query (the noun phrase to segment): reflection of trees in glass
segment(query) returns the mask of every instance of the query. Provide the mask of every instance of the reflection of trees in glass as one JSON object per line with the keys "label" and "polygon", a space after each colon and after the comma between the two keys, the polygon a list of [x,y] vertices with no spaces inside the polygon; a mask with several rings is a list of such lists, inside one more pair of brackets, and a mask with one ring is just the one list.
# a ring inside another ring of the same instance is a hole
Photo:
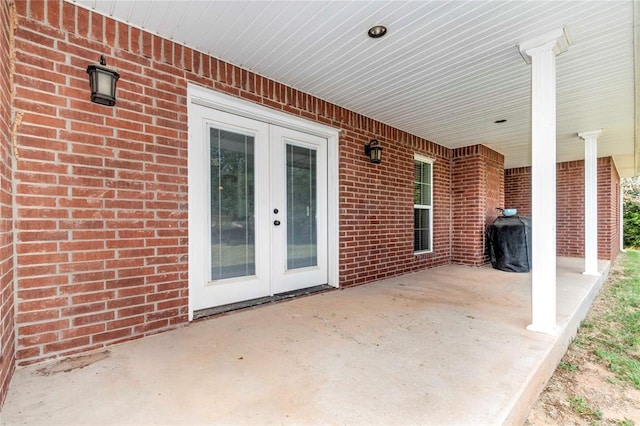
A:
{"label": "reflection of trees in glass", "polygon": [[414,209],[414,250],[416,251],[429,250],[430,230],[430,211],[425,209]]}
{"label": "reflection of trees in glass", "polygon": [[317,251],[316,212],[317,208],[316,191],[316,152],[307,148],[286,144],[287,168],[287,227],[288,269],[317,265]]}
{"label": "reflection of trees in glass", "polygon": [[[211,219],[212,275],[212,279],[220,279],[255,274],[254,245],[254,137],[212,128],[210,137]],[[239,246],[232,249],[228,246]]]}
{"label": "reflection of trees in glass", "polygon": [[431,185],[431,164],[416,160],[414,163],[414,250],[419,251],[430,250],[431,234],[430,223],[432,190]]}
{"label": "reflection of trees in glass", "polygon": [[417,161],[415,161],[414,166],[414,204],[423,205],[431,205],[431,199],[430,164]]}

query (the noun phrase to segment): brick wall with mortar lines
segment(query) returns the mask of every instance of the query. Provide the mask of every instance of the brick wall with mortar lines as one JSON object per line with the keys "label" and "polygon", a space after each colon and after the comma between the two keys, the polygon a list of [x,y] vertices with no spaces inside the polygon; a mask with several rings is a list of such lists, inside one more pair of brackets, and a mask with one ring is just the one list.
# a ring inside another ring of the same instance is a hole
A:
{"label": "brick wall with mortar lines", "polygon": [[623,217],[623,213],[621,209],[621,201],[622,195],[621,180],[617,168],[614,162],[612,161],[611,179],[612,187],[610,194],[613,194],[611,199],[613,222],[612,227],[609,228],[612,232],[611,246],[610,244],[611,252],[610,259],[615,259],[620,252],[623,236],[620,231],[621,229]]}
{"label": "brick wall with mortar lines", "polygon": [[5,399],[8,387],[15,365],[14,287],[13,216],[12,162],[12,118],[11,113],[12,93],[11,60],[13,43],[12,38],[15,14],[13,4],[3,0],[0,4],[0,405]]}
{"label": "brick wall with mortar lines", "polygon": [[[340,204],[339,208],[340,226],[340,285],[348,286],[360,284],[429,267],[448,263],[450,256],[450,165],[450,150],[389,128],[382,128],[363,139],[363,134],[355,129],[341,133],[341,142],[339,171],[340,181]],[[413,155],[415,151],[435,160],[433,167],[434,191],[434,213],[433,253],[413,255]],[[373,165],[362,154],[364,141],[375,135],[384,148],[382,164]]]}
{"label": "brick wall with mortar lines", "polygon": [[518,210],[518,215],[527,216],[531,216],[531,171],[530,167],[522,167],[509,169],[504,171],[505,177],[504,181],[505,189],[505,208],[514,208]]}
{"label": "brick wall with mortar lines", "polygon": [[579,257],[584,257],[584,170],[582,161],[570,161],[572,162],[559,163],[556,170],[557,176],[557,214],[556,218],[557,234],[557,252],[558,256]]}
{"label": "brick wall with mortar lines", "polygon": [[[485,180],[486,184],[485,209],[485,221],[484,225],[485,233],[488,226],[492,224],[495,220],[501,214],[497,207],[504,208],[504,156],[495,151],[493,151],[482,145],[482,150],[485,161]],[[490,261],[486,243],[486,238],[483,238],[484,248],[483,246],[484,260],[484,264]]]}
{"label": "brick wall with mortar lines", "polygon": [[[187,226],[186,115],[185,86],[175,69],[160,61],[155,63],[152,48],[149,36],[144,44],[140,33],[62,1],[17,2],[19,25],[16,35],[15,110],[24,112],[17,145],[16,191],[17,217],[17,313],[18,358],[22,364],[63,354],[92,349],[175,326],[187,320],[186,262]],[[102,52],[108,57],[109,65],[118,69],[123,77],[119,82],[118,105],[113,108],[89,103],[86,66],[97,61]]]}
{"label": "brick wall with mortar lines", "polygon": [[611,192],[613,184],[612,180],[612,163],[608,157],[604,159],[598,159],[598,168],[597,172],[598,176],[598,234],[598,250],[599,258],[609,258],[611,255],[611,242],[613,238],[613,232],[607,231],[610,227],[615,226],[616,222],[612,215],[615,211],[611,202],[612,198],[615,194],[615,187],[613,195]]}
{"label": "brick wall with mortar lines", "polygon": [[[584,161],[561,162],[557,166],[557,256],[584,257]],[[619,178],[615,165],[610,157],[598,158],[598,258],[614,260],[619,250]],[[531,215],[531,171],[530,167],[505,170],[505,199],[508,206],[518,208],[520,214]]]}
{"label": "brick wall with mortar lines", "polygon": [[498,216],[495,207],[500,206],[504,203],[504,156],[482,145],[474,145],[453,150],[452,175],[452,262],[478,266],[488,262],[485,247],[485,228]]}
{"label": "brick wall with mortar lines", "polygon": [[484,162],[476,151],[475,147],[461,148],[454,150],[451,175],[452,187],[452,262],[472,265],[479,264],[478,254],[482,253],[483,247],[482,243],[484,218],[484,204],[481,199],[484,195],[485,189],[482,181],[484,176]]}
{"label": "brick wall with mortar lines", "polygon": [[602,258],[615,259],[620,250],[620,179],[615,165],[611,157],[598,159],[598,180],[603,182],[602,188],[599,188],[599,192],[605,199],[599,208],[599,215],[598,224],[600,236],[598,247],[599,252],[603,253]]}
{"label": "brick wall with mortar lines", "polygon": [[[18,137],[19,160],[16,172],[18,215],[18,360],[22,364],[93,349],[175,327],[187,321],[187,171],[186,86],[189,81],[257,103],[342,129],[339,152],[340,188],[340,262],[341,286],[354,285],[450,262],[450,171],[451,151],[198,52],[58,0],[45,1],[22,1],[17,4],[20,22],[17,34],[16,89],[15,109],[26,113]],[[434,253],[413,256],[413,152],[434,158]],[[117,106],[110,108],[90,103],[86,66],[97,61],[105,53],[109,65],[120,72]],[[373,137],[379,139],[385,150],[382,164],[372,165],[363,154],[363,144]]]}

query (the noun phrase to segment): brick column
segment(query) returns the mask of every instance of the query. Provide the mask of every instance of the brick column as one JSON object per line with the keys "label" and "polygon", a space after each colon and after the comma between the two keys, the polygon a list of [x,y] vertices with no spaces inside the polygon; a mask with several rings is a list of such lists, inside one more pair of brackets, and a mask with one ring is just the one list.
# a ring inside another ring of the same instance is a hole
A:
{"label": "brick column", "polygon": [[471,146],[455,149],[453,153],[452,170],[452,192],[453,196],[452,205],[452,262],[465,265],[480,266],[487,262],[485,243],[485,234],[487,226],[493,222],[498,214],[496,207],[504,207],[504,156],[482,145]]}

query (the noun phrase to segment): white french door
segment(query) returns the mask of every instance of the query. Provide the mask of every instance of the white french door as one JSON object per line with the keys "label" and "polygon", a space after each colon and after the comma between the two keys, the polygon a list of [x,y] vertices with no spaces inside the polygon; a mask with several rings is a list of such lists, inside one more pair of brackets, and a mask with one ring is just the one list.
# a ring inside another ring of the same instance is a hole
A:
{"label": "white french door", "polygon": [[270,126],[271,156],[271,173],[270,186],[272,222],[271,231],[271,284],[273,293],[280,293],[327,283],[327,158],[326,139],[277,126]]}
{"label": "white french door", "polygon": [[190,139],[189,154],[190,216],[190,297],[193,311],[272,295],[327,283],[327,139],[202,106],[191,106],[189,121]]}

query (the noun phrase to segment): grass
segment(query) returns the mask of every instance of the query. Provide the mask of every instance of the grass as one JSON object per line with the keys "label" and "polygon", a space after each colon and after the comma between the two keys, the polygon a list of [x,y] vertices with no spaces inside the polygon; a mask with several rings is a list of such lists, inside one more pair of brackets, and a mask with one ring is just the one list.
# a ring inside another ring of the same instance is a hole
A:
{"label": "grass", "polygon": [[577,342],[581,346],[589,348],[619,380],[629,383],[636,388],[640,389],[640,251],[628,251],[622,260],[623,273],[607,289],[604,295],[609,309],[601,315],[591,317],[590,321],[582,324],[581,330],[583,334]]}
{"label": "grass", "polygon": [[589,405],[583,397],[579,396],[574,396],[569,399],[569,403],[572,409],[579,415],[583,418],[590,420],[599,420],[603,417],[601,411],[594,408]]}
{"label": "grass", "polygon": [[577,372],[579,368],[578,366],[568,362],[561,361],[559,365],[559,369],[560,368],[567,371],[573,372]]}
{"label": "grass", "polygon": [[[591,355],[587,358],[576,356],[564,357],[557,368],[570,376],[582,374],[581,362],[588,359],[597,362],[614,374],[606,379],[608,382],[624,386],[631,386],[640,390],[640,251],[629,250],[617,258],[618,268],[611,273],[608,285],[604,287],[599,297],[598,308],[592,311],[581,325],[573,344]],[[613,424],[627,426],[635,425],[633,421],[627,419],[614,421],[603,419],[603,414],[595,403],[580,395],[568,393],[566,400],[572,412],[587,424],[597,425],[604,424]]]}

